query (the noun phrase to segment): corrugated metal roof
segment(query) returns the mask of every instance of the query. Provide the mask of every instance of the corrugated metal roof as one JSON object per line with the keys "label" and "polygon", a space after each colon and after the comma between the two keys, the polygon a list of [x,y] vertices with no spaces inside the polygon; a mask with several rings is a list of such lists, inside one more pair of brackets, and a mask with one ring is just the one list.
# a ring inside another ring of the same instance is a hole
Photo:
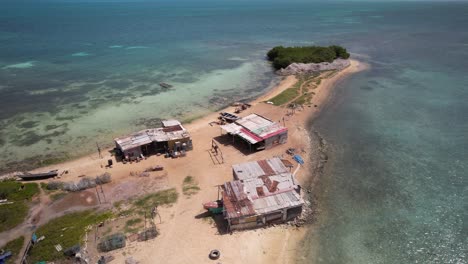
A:
{"label": "corrugated metal roof", "polygon": [[[232,166],[234,173],[237,179],[242,180],[268,175],[280,174],[290,172],[284,165],[281,159],[275,157],[270,159],[258,161],[249,162],[238,164]],[[264,164],[263,167],[259,164]]]}
{"label": "corrugated metal roof", "polygon": [[272,121],[264,117],[257,114],[251,114],[247,116],[242,118],[241,118],[233,123],[226,125],[220,126],[223,130],[230,134],[237,135],[243,138],[252,144],[255,144],[268,138],[285,132],[287,131],[287,128],[282,126],[278,123]]}
{"label": "corrugated metal roof", "polygon": [[233,181],[231,182],[226,182],[223,186],[223,202],[226,214],[228,218],[235,218],[247,216],[254,215],[255,213],[252,202],[248,198],[247,194],[244,192],[244,188],[243,184],[239,181]]}
{"label": "corrugated metal roof", "polygon": [[[136,132],[124,137],[116,138],[114,139],[118,147],[123,151],[131,149],[154,142],[163,142],[170,141],[187,138],[189,137],[189,133],[181,126],[179,121],[175,120],[170,120],[169,123],[170,124],[177,122],[180,124],[175,126],[180,126],[180,130],[164,132],[164,128],[159,128],[147,129]],[[166,121],[162,121],[163,123]]]}
{"label": "corrugated metal roof", "polygon": [[[302,205],[303,201],[299,194],[294,190],[298,187],[295,183],[294,176],[288,172],[286,168],[279,158],[233,165],[233,170],[243,180],[236,180],[223,184],[223,200],[225,200],[225,209],[227,218],[236,218],[246,216],[263,214],[287,208],[296,207]],[[282,171],[280,173],[272,175],[270,174],[276,170]],[[264,174],[266,170],[268,174]]]}
{"label": "corrugated metal roof", "polygon": [[235,123],[231,123],[229,124],[220,126],[221,128],[222,129],[228,133],[233,134],[238,134],[242,127],[238,125]]}
{"label": "corrugated metal roof", "polygon": [[257,114],[251,114],[247,116],[240,119],[236,121],[236,123],[253,132],[254,132],[262,128],[269,126],[275,123],[270,120],[264,117]]}
{"label": "corrugated metal roof", "polygon": [[182,124],[177,120],[165,120],[161,121],[161,122],[164,127],[167,127],[180,125]]}
{"label": "corrugated metal roof", "polygon": [[286,208],[296,207],[301,205],[304,203],[302,199],[297,192],[293,191],[289,191],[287,192],[279,193],[272,196],[263,197],[263,198],[256,199],[252,201],[254,209],[257,214],[267,214],[267,213],[279,210]]}

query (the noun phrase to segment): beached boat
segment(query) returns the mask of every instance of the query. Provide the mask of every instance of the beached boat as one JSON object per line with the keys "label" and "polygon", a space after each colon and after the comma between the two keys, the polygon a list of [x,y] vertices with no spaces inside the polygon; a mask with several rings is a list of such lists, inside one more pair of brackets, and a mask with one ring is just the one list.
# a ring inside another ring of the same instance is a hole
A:
{"label": "beached boat", "polygon": [[222,213],[224,208],[223,205],[223,201],[221,200],[218,200],[209,202],[203,204],[204,209],[205,209],[209,211],[214,214],[218,214]]}
{"label": "beached boat", "polygon": [[173,87],[172,85],[162,82],[158,84],[160,85],[160,86],[164,88],[168,88],[166,89]]}
{"label": "beached boat", "polygon": [[58,176],[58,170],[52,170],[48,172],[38,173],[29,173],[25,172],[21,174],[15,175],[18,177],[24,180],[36,180],[45,179]]}
{"label": "beached boat", "polygon": [[226,120],[228,122],[233,122],[239,119],[240,118],[236,115],[226,112],[221,112],[220,115],[220,119]]}

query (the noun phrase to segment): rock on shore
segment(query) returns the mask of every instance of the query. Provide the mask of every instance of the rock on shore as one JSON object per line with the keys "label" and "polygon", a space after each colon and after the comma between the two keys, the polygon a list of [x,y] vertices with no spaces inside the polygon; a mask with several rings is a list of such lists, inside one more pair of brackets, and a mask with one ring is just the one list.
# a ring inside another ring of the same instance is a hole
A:
{"label": "rock on shore", "polygon": [[304,74],[330,70],[342,70],[350,65],[350,59],[337,59],[332,62],[312,63],[304,64],[306,63],[292,63],[287,67],[283,69],[278,70],[276,74],[283,75],[287,75]]}

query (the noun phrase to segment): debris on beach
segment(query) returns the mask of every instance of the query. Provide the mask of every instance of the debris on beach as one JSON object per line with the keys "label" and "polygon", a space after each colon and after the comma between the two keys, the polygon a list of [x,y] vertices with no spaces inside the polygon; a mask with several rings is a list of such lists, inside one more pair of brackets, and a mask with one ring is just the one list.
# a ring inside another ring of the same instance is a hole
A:
{"label": "debris on beach", "polygon": [[165,168],[164,167],[160,165],[158,165],[150,167],[145,170],[146,172],[157,171],[161,171]]}
{"label": "debris on beach", "polygon": [[308,74],[325,71],[336,70],[341,70],[351,65],[350,59],[340,59],[340,58],[333,61],[334,62],[310,63],[292,63],[285,68],[278,70],[276,73],[283,76],[289,75],[304,74]]}
{"label": "debris on beach", "polygon": [[238,114],[247,109],[251,107],[251,104],[245,103],[237,102],[232,105],[232,106],[236,107],[234,112],[237,114]]}
{"label": "debris on beach", "polygon": [[209,255],[209,257],[211,260],[215,260],[219,259],[220,255],[220,251],[216,249],[215,249],[211,251]]}

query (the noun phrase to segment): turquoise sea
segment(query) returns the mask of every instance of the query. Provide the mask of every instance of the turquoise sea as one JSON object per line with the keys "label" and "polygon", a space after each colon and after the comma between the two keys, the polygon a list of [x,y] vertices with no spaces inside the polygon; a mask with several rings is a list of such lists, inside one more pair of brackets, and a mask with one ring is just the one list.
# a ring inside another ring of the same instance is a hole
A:
{"label": "turquoise sea", "polygon": [[[0,170],[16,169],[40,161],[75,157],[95,150],[95,142],[111,146],[113,137],[157,123],[160,118],[176,118],[187,120],[218,109],[234,101],[257,96],[279,81],[265,59],[265,52],[274,45],[342,44],[357,58],[370,64],[371,69],[356,75],[338,85],[333,100],[318,119],[311,122],[311,130],[317,130],[328,141],[329,161],[321,181],[313,190],[319,210],[316,224],[297,251],[301,263],[468,263],[468,200],[468,2],[394,2],[240,1],[121,1],[117,2],[23,1],[2,1],[0,19]],[[160,88],[159,81],[175,85],[170,91]]]}

